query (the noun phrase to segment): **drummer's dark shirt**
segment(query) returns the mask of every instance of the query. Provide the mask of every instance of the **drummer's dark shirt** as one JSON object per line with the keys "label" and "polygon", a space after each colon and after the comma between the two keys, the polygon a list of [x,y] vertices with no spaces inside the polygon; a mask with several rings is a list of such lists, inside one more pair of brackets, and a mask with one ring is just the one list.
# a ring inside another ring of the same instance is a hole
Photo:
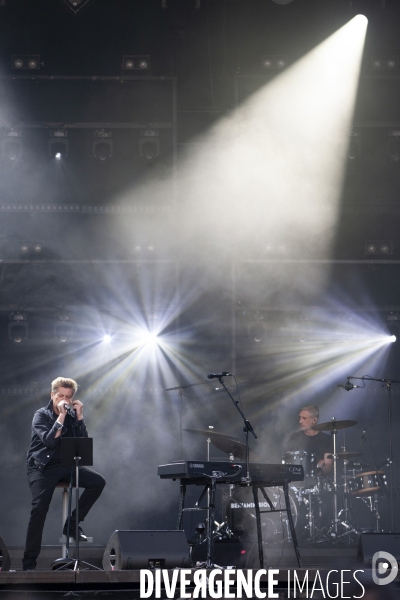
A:
{"label": "drummer's dark shirt", "polygon": [[314,453],[316,456],[318,461],[323,459],[325,453],[333,454],[333,443],[330,435],[323,432],[319,432],[313,436],[308,436],[303,431],[299,431],[292,434],[289,438],[286,446],[285,451],[296,451],[301,450],[310,453]]}

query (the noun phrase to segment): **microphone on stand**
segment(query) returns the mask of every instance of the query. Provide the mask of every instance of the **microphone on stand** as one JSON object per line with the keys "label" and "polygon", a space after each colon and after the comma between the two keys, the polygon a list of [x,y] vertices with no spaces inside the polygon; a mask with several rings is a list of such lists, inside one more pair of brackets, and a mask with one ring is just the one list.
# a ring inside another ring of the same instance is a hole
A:
{"label": "microphone on stand", "polygon": [[366,435],[366,431],[368,430],[364,429],[362,433],[360,442],[359,447],[360,450],[362,444],[365,439]]}
{"label": "microphone on stand", "polygon": [[356,388],[362,387],[363,386],[358,386],[353,384],[349,381],[348,381],[344,384],[345,385],[341,384],[336,387],[340,388],[344,388],[346,391],[350,391]]}
{"label": "microphone on stand", "polygon": [[217,374],[211,373],[207,374],[207,377],[208,379],[219,378],[226,376],[231,376],[233,375],[226,371],[225,371],[221,373],[215,373]]}

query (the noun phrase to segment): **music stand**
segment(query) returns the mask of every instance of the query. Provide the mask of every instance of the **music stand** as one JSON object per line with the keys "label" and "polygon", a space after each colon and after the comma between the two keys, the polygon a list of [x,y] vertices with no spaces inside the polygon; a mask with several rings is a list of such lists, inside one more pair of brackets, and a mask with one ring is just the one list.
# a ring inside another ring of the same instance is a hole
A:
{"label": "music stand", "polygon": [[[77,437],[66,437],[61,439],[61,465],[65,467],[75,467],[76,471],[76,478],[75,482],[76,490],[76,505],[75,509],[76,515],[75,548],[75,559],[71,560],[57,570],[67,569],[71,569],[73,564],[73,570],[76,571],[80,569],[81,565],[97,570],[102,570],[97,567],[79,559],[79,466],[93,466],[93,438]],[[70,520],[71,514],[68,514],[68,520]]]}

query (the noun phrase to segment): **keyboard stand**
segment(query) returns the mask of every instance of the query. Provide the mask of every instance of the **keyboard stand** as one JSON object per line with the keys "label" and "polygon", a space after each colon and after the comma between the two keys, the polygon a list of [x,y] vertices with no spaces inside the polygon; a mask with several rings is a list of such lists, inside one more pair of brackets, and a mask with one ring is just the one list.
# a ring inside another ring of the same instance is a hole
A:
{"label": "keyboard stand", "polygon": [[[284,492],[285,502],[285,508],[279,509],[274,508],[272,503],[267,494],[263,485],[257,484],[252,484],[252,488],[254,500],[256,517],[258,546],[260,567],[262,570],[264,567],[264,554],[262,537],[261,514],[263,513],[280,512],[286,512],[288,518],[291,535],[299,569],[302,567],[301,558],[290,506],[289,491],[288,481],[285,481],[282,487]],[[259,489],[271,508],[267,511],[260,511],[258,495]]]}
{"label": "keyboard stand", "polygon": [[[208,515],[207,522],[207,557],[203,567],[210,569],[215,567],[222,568],[213,563],[214,529],[215,520],[214,518],[215,500],[217,476],[213,476],[205,486],[199,498],[196,502],[194,508],[185,508],[186,488],[186,482],[181,479],[180,482],[180,500],[177,530],[183,530],[183,512],[203,511],[207,511]],[[198,506],[208,490],[209,505],[203,508]]]}

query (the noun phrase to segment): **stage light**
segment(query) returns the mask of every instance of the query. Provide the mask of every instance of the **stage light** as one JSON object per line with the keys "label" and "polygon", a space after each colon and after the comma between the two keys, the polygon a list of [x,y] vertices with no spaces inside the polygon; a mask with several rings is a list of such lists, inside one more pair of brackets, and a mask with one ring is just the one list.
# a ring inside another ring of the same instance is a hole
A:
{"label": "stage light", "polygon": [[158,335],[153,331],[148,331],[146,332],[142,332],[140,335],[140,344],[143,345],[154,346],[158,344]]}
{"label": "stage light", "polygon": [[34,253],[38,254],[42,252],[43,248],[41,244],[37,243],[33,245],[33,249]]}
{"label": "stage light", "polygon": [[92,0],[63,0],[64,4],[76,14],[76,13],[89,3]]}
{"label": "stage light", "polygon": [[22,146],[21,138],[22,132],[19,130],[12,128],[6,131],[6,136],[2,142],[2,153],[4,157],[13,162],[18,160],[17,159],[21,156]]}
{"label": "stage light", "polygon": [[356,161],[360,156],[361,152],[360,145],[360,139],[356,139],[352,138],[349,144],[348,155],[348,159],[351,161]]}
{"label": "stage light", "polygon": [[57,314],[56,318],[56,322],[54,328],[54,337],[63,344],[71,340],[73,332],[73,329],[71,323],[71,317],[68,313],[62,312]]}
{"label": "stage light", "polygon": [[391,335],[389,338],[389,341],[392,343],[396,342],[397,339],[395,335]]}
{"label": "stage light", "polygon": [[395,322],[400,321],[400,313],[392,311],[387,314],[386,319],[389,322]]}
{"label": "stage light", "polygon": [[145,160],[149,162],[153,161],[160,155],[160,149],[159,130],[147,129],[145,130],[141,130],[140,135],[139,148],[140,156]]}
{"label": "stage light", "polygon": [[95,139],[93,143],[92,149],[93,157],[97,160],[101,162],[105,162],[113,156],[113,150],[112,131],[108,130],[101,129],[94,132]]}
{"label": "stage light", "polygon": [[24,256],[24,255],[28,254],[29,250],[30,249],[28,244],[26,243],[22,243],[20,246],[20,254]]}
{"label": "stage light", "polygon": [[122,71],[127,73],[131,71],[150,71],[150,55],[124,55],[122,58]]}
{"label": "stage light", "polygon": [[14,161],[18,159],[20,157],[21,153],[21,146],[19,142],[15,141],[7,141],[4,145],[4,154],[10,161]]}
{"label": "stage light", "polygon": [[254,342],[259,343],[264,339],[266,331],[265,330],[265,326],[261,323],[254,323],[249,326],[249,328],[248,332],[250,337]]}
{"label": "stage light", "polygon": [[287,63],[287,58],[284,56],[265,56],[264,54],[261,58],[261,68],[264,70],[281,70],[286,67]]}
{"label": "stage light", "polygon": [[111,340],[111,335],[107,334],[105,334],[102,339],[104,341],[102,342],[109,343]]}
{"label": "stage light", "polygon": [[21,344],[27,339],[28,335],[28,329],[27,314],[24,312],[16,311],[9,314],[8,334],[9,338],[14,344]]}
{"label": "stage light", "polygon": [[40,55],[12,55],[12,69],[19,70],[39,70],[41,65],[40,64]]}
{"label": "stage light", "polygon": [[49,152],[49,156],[58,160],[61,160],[62,157],[67,157],[69,148],[68,135],[68,131],[65,129],[59,129],[55,130],[50,130],[50,138],[48,146]]}
{"label": "stage light", "polygon": [[372,70],[379,71],[394,71],[399,69],[399,56],[392,56],[388,57],[371,57],[371,66]]}
{"label": "stage light", "polygon": [[365,255],[393,255],[393,244],[392,240],[367,240],[365,243]]}

